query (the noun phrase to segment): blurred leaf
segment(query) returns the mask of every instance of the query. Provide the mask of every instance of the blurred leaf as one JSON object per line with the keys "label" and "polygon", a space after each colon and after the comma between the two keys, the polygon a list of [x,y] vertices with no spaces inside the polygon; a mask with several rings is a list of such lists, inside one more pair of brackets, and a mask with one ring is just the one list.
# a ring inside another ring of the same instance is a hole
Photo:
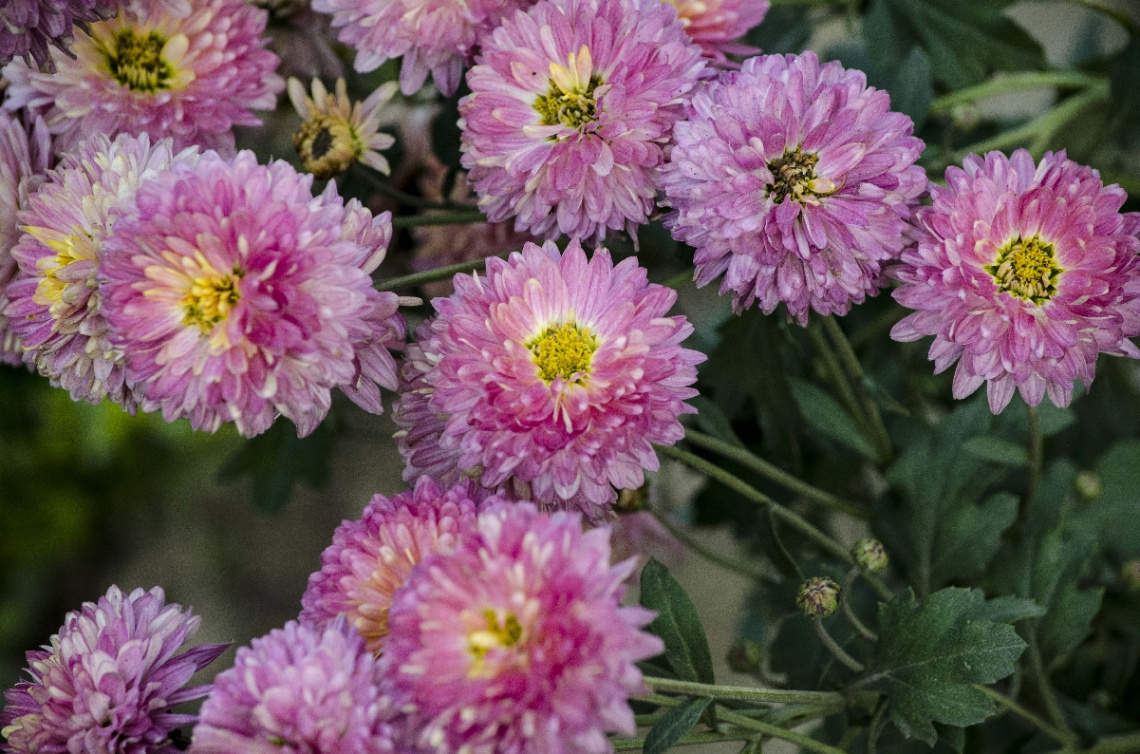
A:
{"label": "blurred leaf", "polygon": [[675,743],[692,730],[713,700],[709,698],[692,698],[683,704],[670,708],[664,715],[651,729],[646,736],[643,750],[644,754],[661,754],[671,748]]}
{"label": "blurred leaf", "polygon": [[704,396],[697,396],[689,400],[690,405],[697,409],[696,422],[702,431],[710,436],[743,448],[744,445],[733,429],[729,420],[719,406]]}
{"label": "blurred leaf", "polygon": [[1043,615],[1045,610],[1033,600],[1009,596],[1004,596],[982,602],[969,612],[970,620],[987,620],[999,623],[1014,623],[1018,621]]}
{"label": "blurred leaf", "polygon": [[919,133],[925,124],[930,105],[934,98],[933,82],[929,57],[921,47],[915,47],[900,67],[889,89],[891,95],[892,109],[910,117],[914,124],[914,134]]}
{"label": "blurred leaf", "polygon": [[747,44],[757,47],[766,54],[800,53],[804,50],[811,36],[812,28],[808,7],[775,7],[769,9],[762,23],[748,32],[743,41]]}
{"label": "blurred leaf", "polygon": [[1049,401],[1043,401],[1038,407],[1038,420],[1043,437],[1050,437],[1060,433],[1076,423],[1076,416],[1070,408],[1058,408]]}
{"label": "blurred leaf", "polygon": [[1110,70],[1111,102],[1115,111],[1114,121],[1118,124],[1126,145],[1140,139],[1140,38],[1132,37],[1129,43],[1117,57]]}
{"label": "blurred leaf", "polygon": [[927,53],[934,78],[954,89],[981,82],[996,70],[1040,69],[1046,63],[1040,45],[1000,10],[1009,3],[1002,0],[974,0],[968,3],[957,0],[874,0],[864,20],[863,32],[871,52],[888,70],[900,70],[915,47],[921,47]]}
{"label": "blurred leaf", "polygon": [[1026,644],[1010,625],[976,618],[976,611],[984,611],[984,597],[981,591],[950,587],[936,592],[921,603],[916,602],[913,592],[899,595],[889,603],[880,606],[880,638],[866,676],[857,685],[879,690],[889,694],[891,718],[904,734],[933,745],[938,737],[933,721],[961,727],[979,723],[994,712],[993,703],[972,684],[993,683],[1011,674]]}
{"label": "blurred leaf", "polygon": [[1100,540],[1104,548],[1122,561],[1140,556],[1140,441],[1132,441],[1117,444],[1101,457],[1096,466],[1096,473],[1102,485],[1102,495],[1089,504],[1090,514],[1097,521]]}
{"label": "blurred leaf", "polygon": [[857,426],[852,418],[833,397],[810,383],[800,380],[793,380],[791,385],[796,404],[806,423],[814,430],[871,460],[877,460],[877,455],[873,447]]}
{"label": "blurred leaf", "polygon": [[267,513],[279,513],[288,503],[296,483],[302,480],[312,487],[319,487],[326,482],[330,472],[330,462],[334,436],[331,419],[327,419],[307,438],[297,438],[294,424],[280,419],[264,433],[248,440],[221,468],[219,476],[224,482],[248,476],[251,499],[258,509]]}
{"label": "blurred leaf", "polygon": [[649,631],[661,638],[665,646],[665,656],[678,677],[684,680],[711,684],[715,683],[711,655],[707,639],[693,603],[665,566],[651,558],[642,570],[640,584],[641,592],[640,601],[642,606],[657,612],[657,616],[649,626]]}
{"label": "blurred leaf", "polygon": [[1003,465],[1014,466],[1028,466],[1030,461],[1028,451],[1022,446],[994,437],[983,436],[970,439],[963,444],[962,449],[968,454],[984,460]]}

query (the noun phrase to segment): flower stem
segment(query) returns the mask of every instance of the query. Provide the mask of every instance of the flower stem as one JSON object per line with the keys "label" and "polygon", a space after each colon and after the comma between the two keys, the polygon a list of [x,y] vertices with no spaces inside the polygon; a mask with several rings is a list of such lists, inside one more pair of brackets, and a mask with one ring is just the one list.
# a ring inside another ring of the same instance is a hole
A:
{"label": "flower stem", "polygon": [[687,428],[685,436],[689,443],[713,452],[725,458],[735,461],[777,484],[805,498],[865,521],[869,517],[866,512],[798,478],[769,462],[741,447]]}
{"label": "flower stem", "polygon": [[1037,715],[1022,706],[1012,698],[1006,696],[987,686],[976,684],[975,688],[983,693],[1000,706],[1018,715],[1038,728],[1044,733],[1060,743],[1066,746],[1074,742],[1073,738],[1047,722]]}
{"label": "flower stem", "polygon": [[488,219],[480,212],[476,210],[441,212],[437,214],[426,214],[397,217],[393,219],[393,227],[396,229],[425,226],[483,223]]}
{"label": "flower stem", "polygon": [[1030,460],[1029,469],[1029,480],[1022,500],[1020,513],[1023,519],[1032,502],[1040,482],[1043,465],[1043,436],[1041,430],[1037,406],[1027,406],[1028,412],[1029,440],[1029,456]]}
{"label": "flower stem", "polygon": [[[735,735],[716,732],[690,733],[677,740],[672,746],[682,746],[725,741],[742,740],[748,737],[740,734]],[[610,740],[614,751],[642,751],[646,742],[646,736],[626,738],[614,738]]]}
{"label": "flower stem", "polygon": [[840,593],[840,603],[845,616],[854,628],[865,638],[873,642],[877,642],[879,636],[864,624],[855,614],[848,596],[860,572],[859,568],[851,568],[847,574],[841,586]]}
{"label": "flower stem", "polygon": [[[690,696],[727,700],[773,704],[796,704],[843,705],[845,701],[843,695],[837,692],[806,691],[713,685],[658,677],[644,677],[645,684],[655,691],[682,694]],[[651,701],[643,697],[643,701]]]}
{"label": "flower stem", "polygon": [[738,561],[721,555],[706,547],[679,527],[674,526],[663,514],[655,510],[651,510],[652,515],[679,541],[696,554],[714,564],[752,580],[763,583],[772,583],[776,580],[771,576]]}
{"label": "flower stem", "polygon": [[825,646],[841,663],[854,672],[861,673],[865,669],[863,665],[849,655],[829,634],[823,624],[821,619],[815,618],[813,622],[815,630],[820,639]]}
{"label": "flower stem", "polygon": [[836,347],[839,359],[854,386],[860,407],[871,430],[873,440],[884,466],[893,460],[893,448],[879,410],[863,384],[864,370],[847,337],[834,316],[823,317],[823,326],[829,337]]}
{"label": "flower stem", "polygon": [[1036,636],[1036,625],[1028,634],[1028,646],[1027,650],[1033,676],[1052,724],[1071,741],[1075,738],[1070,730],[1054,694],[1046,671],[1044,667]]}
{"label": "flower stem", "polygon": [[753,719],[732,711],[718,708],[718,717],[724,721],[745,729],[757,731],[772,737],[782,739],[798,745],[803,748],[818,752],[822,754],[847,754],[842,749],[823,743],[805,735],[762,721]]}
{"label": "flower stem", "polygon": [[850,384],[846,378],[835,353],[824,336],[816,319],[814,317],[807,327],[807,334],[812,343],[813,347],[822,361],[829,380],[835,388],[841,400],[851,417],[865,434],[867,430],[866,422]]}
{"label": "flower stem", "polygon": [[400,288],[411,287],[451,278],[458,274],[463,274],[483,269],[488,257],[407,275],[378,281],[374,286],[379,290],[392,290]]}
{"label": "flower stem", "polygon": [[359,163],[355,163],[353,173],[360,176],[378,193],[379,193],[405,205],[425,209],[450,210],[467,210],[472,208],[448,202],[437,202],[404,192],[392,186],[378,176],[374,170]]}
{"label": "flower stem", "polygon": [[930,105],[929,112],[933,114],[949,112],[956,106],[1006,92],[1037,88],[1084,88],[1103,82],[1105,79],[1074,71],[1051,71],[1037,72],[1024,72],[998,77],[984,83],[956,91],[936,99]]}
{"label": "flower stem", "polygon": [[1087,8],[1110,17],[1117,21],[1123,27],[1133,36],[1140,36],[1140,25],[1126,13],[1120,10],[1110,6],[1099,0],[1068,0],[1070,3]]}

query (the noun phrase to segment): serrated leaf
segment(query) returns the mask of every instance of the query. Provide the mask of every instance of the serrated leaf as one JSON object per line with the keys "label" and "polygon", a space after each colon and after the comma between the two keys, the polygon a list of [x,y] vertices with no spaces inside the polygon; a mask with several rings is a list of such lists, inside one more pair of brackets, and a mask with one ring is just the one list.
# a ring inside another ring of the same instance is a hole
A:
{"label": "serrated leaf", "polygon": [[1010,466],[1028,466],[1030,459],[1026,449],[1014,443],[994,437],[986,436],[972,438],[964,443],[962,447],[963,451],[985,461]]}
{"label": "serrated leaf", "polygon": [[896,74],[889,88],[891,97],[892,109],[910,117],[914,124],[914,133],[919,133],[925,124],[930,105],[934,98],[933,82],[929,57],[922,48],[914,47]]}
{"label": "serrated leaf", "polygon": [[669,709],[664,715],[650,730],[646,736],[643,750],[644,754],[662,754],[693,729],[712,701],[708,698],[694,698],[684,703]]}
{"label": "serrated leaf", "polygon": [[326,420],[306,438],[297,438],[294,426],[287,421],[278,421],[266,432],[248,440],[223,466],[219,472],[219,479],[228,480],[248,477],[250,497],[256,508],[267,513],[279,513],[287,504],[297,483],[302,480],[312,487],[320,487],[328,480],[334,435],[330,420]]}
{"label": "serrated leaf", "polygon": [[983,610],[984,597],[981,591],[949,587],[936,592],[921,603],[916,602],[913,592],[898,595],[889,603],[880,605],[879,640],[865,676],[856,686],[880,690],[889,695],[891,719],[907,737],[915,737],[933,746],[938,737],[934,722],[961,727],[979,723],[994,712],[993,703],[972,684],[991,684],[1011,674],[1026,644],[1010,625],[973,617],[977,611]]}
{"label": "serrated leaf", "polygon": [[796,404],[806,423],[814,430],[871,460],[877,460],[877,455],[872,445],[859,429],[852,418],[833,397],[810,383],[800,380],[793,380],[791,385]]}
{"label": "serrated leaf", "polygon": [[706,636],[693,603],[665,566],[651,558],[643,569],[640,582],[641,593],[640,600],[641,605],[657,612],[657,616],[649,626],[649,631],[661,638],[665,646],[665,656],[678,677],[684,680],[711,684],[715,683],[711,654]]}

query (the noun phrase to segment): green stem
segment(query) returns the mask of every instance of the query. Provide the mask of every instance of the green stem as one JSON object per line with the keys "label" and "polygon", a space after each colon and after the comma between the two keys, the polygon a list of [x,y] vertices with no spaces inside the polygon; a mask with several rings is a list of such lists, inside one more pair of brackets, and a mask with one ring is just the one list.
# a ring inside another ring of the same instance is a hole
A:
{"label": "green stem", "polygon": [[488,220],[480,211],[463,211],[441,212],[437,214],[427,214],[397,217],[393,219],[393,227],[396,229],[425,226],[484,223]]}
{"label": "green stem", "polygon": [[771,576],[732,559],[721,555],[706,547],[679,527],[673,525],[666,516],[655,510],[651,510],[652,515],[679,541],[690,550],[711,563],[750,579],[762,583],[774,583],[775,579]]}
{"label": "green stem", "polygon": [[728,710],[720,709],[718,713],[719,719],[745,729],[752,730],[799,745],[800,747],[825,754],[847,754],[841,749],[825,744],[810,737],[763,721],[753,719]]}
{"label": "green stem", "polygon": [[773,482],[807,499],[863,520],[868,519],[868,513],[804,481],[737,445],[720,440],[688,428],[685,434],[686,442],[713,452],[723,457],[737,462]]}
{"label": "green stem", "polygon": [[856,630],[865,638],[873,642],[877,642],[878,638],[877,634],[866,626],[856,615],[848,597],[861,570],[857,567],[849,570],[841,586],[840,593],[840,599],[841,607],[847,619]]}
{"label": "green stem", "polygon": [[375,287],[379,290],[391,290],[408,287],[412,287],[428,283],[452,278],[457,274],[463,274],[483,269],[485,265],[487,258],[480,259],[442,267],[398,277],[381,280],[376,282]]}
{"label": "green stem", "polygon": [[1043,72],[1024,72],[998,77],[986,82],[959,90],[935,99],[930,105],[929,112],[935,114],[950,112],[955,106],[1006,92],[1038,88],[1084,88],[1103,82],[1105,79],[1074,71],[1045,71]]}
{"label": "green stem", "polygon": [[889,464],[893,458],[893,451],[891,441],[884,424],[879,410],[863,384],[864,370],[847,337],[835,317],[829,315],[823,318],[823,326],[829,337],[836,347],[839,359],[851,380],[862,411],[872,432],[872,437],[884,465]]}
{"label": "green stem", "polygon": [[844,665],[855,673],[860,673],[864,671],[864,666],[848,654],[829,634],[823,624],[821,619],[817,618],[813,620],[814,627],[818,636],[827,649]]}
{"label": "green stem", "polygon": [[1024,517],[1037,491],[1042,473],[1044,448],[1043,439],[1038,413],[1037,406],[1027,406],[1028,412],[1029,442],[1029,455],[1030,459],[1029,470],[1029,479],[1021,505],[1021,516]]}
{"label": "green stem", "polygon": [[[733,735],[715,732],[689,733],[676,741],[672,746],[682,746],[725,741],[742,740],[748,737],[740,734]],[[643,751],[647,736],[610,739],[614,751]]]}
{"label": "green stem", "polygon": [[1062,731],[1047,722],[1037,715],[1022,706],[1014,700],[987,686],[976,684],[974,687],[983,693],[1000,706],[1018,715],[1058,742],[1067,746],[1073,743],[1073,739]]}
{"label": "green stem", "polygon": [[807,334],[812,343],[814,349],[822,361],[828,380],[836,390],[847,411],[863,432],[867,431],[866,420],[863,415],[851,386],[846,378],[835,353],[824,336],[822,332],[817,318],[812,318],[807,328]]}
{"label": "green stem", "polygon": [[889,697],[883,697],[876,708],[869,726],[866,750],[867,754],[877,754],[877,748],[878,740],[885,726],[887,719],[887,711],[889,707]]}
{"label": "green stem", "polygon": [[686,284],[693,281],[693,271],[687,270],[676,274],[659,284],[667,287],[677,289]]}
{"label": "green stem", "polygon": [[1044,667],[1036,636],[1036,625],[1028,634],[1029,638],[1027,651],[1035,681],[1051,722],[1070,740],[1075,739],[1065,719],[1051,687],[1047,672]]}
{"label": "green stem", "polygon": [[832,0],[771,0],[770,4],[772,7],[789,6],[826,7],[842,5],[842,1]]}
{"label": "green stem", "polygon": [[[651,676],[644,678],[645,685],[656,691],[681,694],[697,697],[771,704],[815,704],[820,705],[845,704],[844,696],[836,692],[830,692],[791,690],[714,685]],[[642,701],[651,701],[651,698],[641,697]],[[675,704],[677,700],[670,700]]]}
{"label": "green stem", "polygon": [[406,205],[424,209],[447,210],[465,210],[471,208],[449,202],[438,202],[404,192],[390,185],[384,180],[372,169],[357,162],[353,168],[353,173],[363,178],[376,192]]}
{"label": "green stem", "polygon": [[1087,8],[1110,17],[1117,21],[1123,27],[1133,36],[1140,36],[1140,26],[1127,14],[1098,0],[1068,0],[1070,3]]}
{"label": "green stem", "polygon": [[[1083,750],[1081,754],[1140,754],[1140,732],[1128,733],[1101,737],[1092,747]],[[1052,754],[1071,754],[1074,750],[1071,745],[1048,753]]]}

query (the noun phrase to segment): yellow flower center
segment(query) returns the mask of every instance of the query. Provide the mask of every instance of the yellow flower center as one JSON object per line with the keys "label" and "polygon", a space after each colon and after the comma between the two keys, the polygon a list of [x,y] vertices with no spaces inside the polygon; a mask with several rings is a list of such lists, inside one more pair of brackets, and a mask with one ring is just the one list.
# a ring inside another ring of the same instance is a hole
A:
{"label": "yellow flower center", "polygon": [[294,134],[293,142],[301,158],[304,169],[319,179],[327,179],[346,171],[364,152],[359,136],[351,125],[345,118],[318,112],[303,123],[301,129]]}
{"label": "yellow flower center", "polygon": [[1042,241],[1038,235],[1026,241],[1020,235],[1000,249],[996,261],[983,269],[991,274],[999,289],[1019,298],[1038,305],[1046,302],[1056,293],[1057,285],[1062,269],[1055,260],[1053,245]]}
{"label": "yellow flower center", "polygon": [[43,276],[38,283],[33,298],[33,302],[49,307],[53,317],[58,318],[67,307],[64,297],[65,290],[69,285],[68,281],[61,280],[58,276],[61,271],[72,264],[89,258],[82,247],[77,248],[76,243],[81,239],[76,235],[61,237],[35,232],[42,229],[27,228],[28,232],[57,253],[54,257],[44,256],[37,263],[37,267]]}
{"label": "yellow flower center", "polygon": [[569,53],[567,67],[551,63],[548,93],[538,97],[533,106],[540,116],[540,123],[545,126],[561,124],[576,129],[597,119],[595,90],[602,82],[601,77],[592,71],[592,60],[590,49],[583,44],[577,53]]}
{"label": "yellow flower center", "polygon": [[193,279],[189,290],[180,302],[184,313],[183,324],[197,326],[203,334],[210,334],[216,325],[225,319],[240,300],[240,293],[236,285],[243,275],[241,270],[235,268],[231,274],[213,277],[200,277]]}
{"label": "yellow flower center", "polygon": [[112,77],[122,85],[132,90],[152,93],[161,90],[172,88],[173,68],[163,55],[168,40],[156,31],[139,34],[129,28],[118,31],[111,43],[102,49]]}
{"label": "yellow flower center", "polygon": [[773,182],[766,185],[765,189],[775,204],[781,204],[788,196],[801,203],[812,202],[810,197],[827,196],[837,188],[831,180],[815,176],[815,167],[819,159],[817,153],[804,153],[799,145],[794,150],[787,150],[780,156],[768,162],[767,166],[773,177]]}
{"label": "yellow flower center", "polygon": [[593,354],[597,348],[597,340],[588,329],[571,322],[563,324],[550,326],[527,345],[537,366],[540,378],[550,385],[558,376],[569,382],[582,382],[589,373]]}
{"label": "yellow flower center", "polygon": [[495,610],[488,608],[482,613],[486,626],[469,632],[467,638],[468,650],[474,659],[470,673],[473,678],[486,674],[486,656],[492,649],[513,647],[522,640],[523,628],[515,615],[508,613],[500,619]]}

